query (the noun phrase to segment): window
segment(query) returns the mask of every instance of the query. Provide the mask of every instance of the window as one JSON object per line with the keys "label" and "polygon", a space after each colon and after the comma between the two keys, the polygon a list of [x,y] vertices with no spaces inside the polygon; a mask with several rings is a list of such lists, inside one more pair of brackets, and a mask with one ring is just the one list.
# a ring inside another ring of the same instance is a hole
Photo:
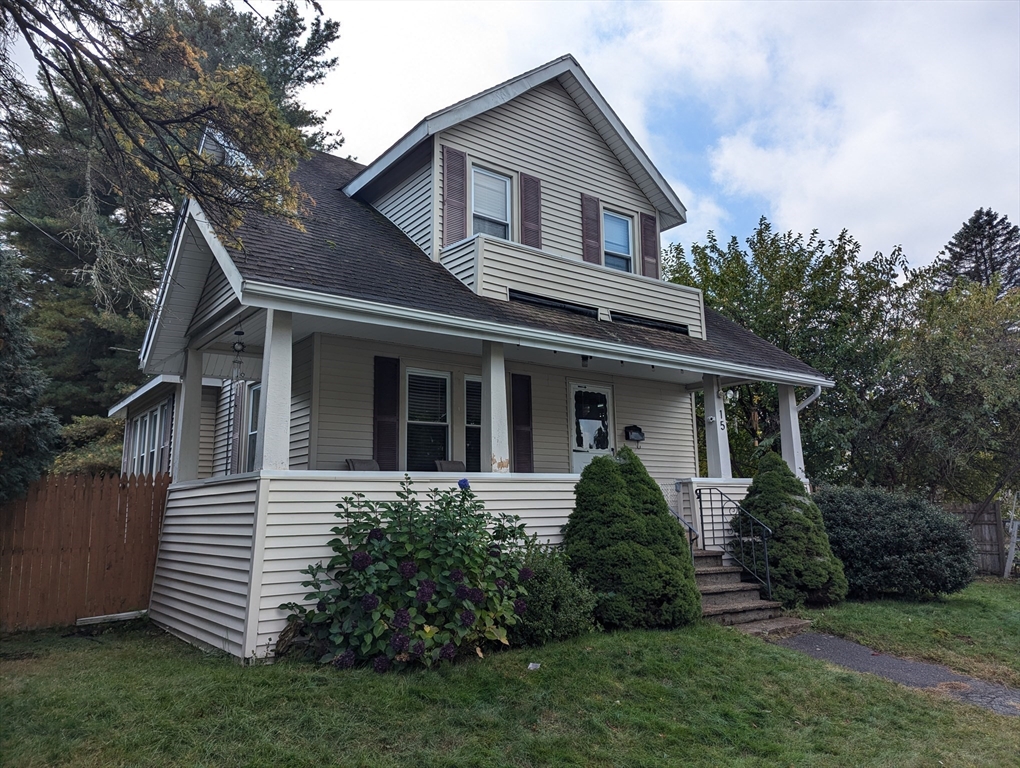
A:
{"label": "window", "polygon": [[605,211],[603,215],[604,243],[604,265],[611,268],[627,272],[632,272],[632,238],[631,234],[632,222],[630,218]]}
{"label": "window", "polygon": [[132,419],[130,427],[130,449],[127,467],[128,474],[151,474],[165,470],[169,447],[166,436],[168,432],[168,421],[170,417],[169,400]]}
{"label": "window", "polygon": [[450,380],[448,374],[407,371],[406,472],[435,471],[435,461],[449,459],[449,406]]}
{"label": "window", "polygon": [[467,472],[481,472],[481,418],[482,404],[481,380],[476,378],[465,378],[465,463]]}
{"label": "window", "polygon": [[510,178],[490,171],[474,168],[472,172],[472,195],[473,233],[490,235],[504,239],[510,239],[510,218],[511,184]]}
{"label": "window", "polygon": [[254,471],[257,455],[257,446],[261,390],[261,384],[256,384],[249,388],[247,430],[246,472]]}

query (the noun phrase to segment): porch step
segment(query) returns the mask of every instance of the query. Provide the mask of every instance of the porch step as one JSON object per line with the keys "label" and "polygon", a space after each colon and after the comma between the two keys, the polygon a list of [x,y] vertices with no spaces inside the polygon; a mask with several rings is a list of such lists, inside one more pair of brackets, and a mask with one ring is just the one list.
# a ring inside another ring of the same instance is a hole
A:
{"label": "porch step", "polygon": [[695,571],[703,568],[718,567],[722,567],[723,563],[722,559],[723,553],[719,551],[709,550],[693,550]]}
{"label": "porch step", "polygon": [[696,581],[699,587],[720,584],[726,584],[739,583],[741,580],[742,568],[738,566],[698,566],[695,571]]}
{"label": "porch step", "polygon": [[738,582],[720,584],[698,585],[702,596],[702,608],[711,607],[742,605],[759,601],[759,585],[755,583],[748,583]]}
{"label": "porch step", "polygon": [[773,601],[767,601],[759,599],[742,603],[717,606],[703,606],[703,619],[710,622],[727,626],[742,624],[763,620],[777,618],[781,613],[781,603]]}
{"label": "porch step", "polygon": [[735,629],[743,633],[765,639],[779,639],[799,634],[811,625],[811,621],[790,616],[782,616],[777,618],[754,621],[735,625]]}

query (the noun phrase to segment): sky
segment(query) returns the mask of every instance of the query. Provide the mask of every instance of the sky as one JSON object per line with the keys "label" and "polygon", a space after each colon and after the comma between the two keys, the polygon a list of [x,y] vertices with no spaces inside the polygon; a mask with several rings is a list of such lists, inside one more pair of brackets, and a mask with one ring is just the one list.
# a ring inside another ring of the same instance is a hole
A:
{"label": "sky", "polygon": [[[573,54],[688,208],[688,223],[664,234],[664,242],[703,242],[710,229],[724,242],[735,235],[743,242],[763,214],[779,229],[806,233],[816,228],[828,240],[845,228],[861,243],[864,256],[900,245],[914,267],[928,263],[978,207],[990,207],[1020,224],[1020,2],[710,2],[626,3],[604,2],[326,2],[325,13],[341,22],[341,37],[334,50],[340,64],[326,82],[304,93],[304,102],[319,110],[332,110],[328,126],[346,136],[342,151],[367,164],[429,113],[567,53]],[[272,9],[272,3],[256,2],[255,8]]]}

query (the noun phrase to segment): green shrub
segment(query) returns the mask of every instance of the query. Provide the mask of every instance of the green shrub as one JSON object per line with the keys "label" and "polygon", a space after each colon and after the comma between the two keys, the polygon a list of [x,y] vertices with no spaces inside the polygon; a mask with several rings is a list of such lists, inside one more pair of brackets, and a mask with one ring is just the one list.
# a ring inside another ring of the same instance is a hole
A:
{"label": "green shrub", "polygon": [[337,516],[345,522],[331,530],[337,536],[328,543],[336,553],[327,566],[317,563],[302,571],[311,577],[303,585],[313,589],[306,597],[307,604],[289,603],[280,607],[291,612],[290,625],[276,646],[279,654],[296,647],[342,669],[370,661],[377,672],[412,664],[430,665],[454,659],[461,650],[508,643],[507,630],[528,610],[522,585],[531,575],[523,566],[525,543],[524,526],[517,516],[489,514],[463,479],[458,490],[430,490],[427,504],[422,505],[406,476],[395,503],[373,503],[360,494],[343,499]]}
{"label": "green shrub", "polygon": [[[648,482],[654,484],[633,452],[623,448],[619,459],[598,456],[586,467],[575,489],[575,508],[563,530],[565,550],[571,569],[585,573],[591,587],[601,595],[596,610],[596,619],[607,628],[673,628],[700,618],[700,596],[695,585],[688,545],[679,524],[672,518],[663,498],[661,505],[653,501]],[[635,490],[636,503],[630,491],[632,485]]]}
{"label": "green shrub", "polygon": [[590,589],[583,574],[570,572],[566,556],[559,547],[538,544],[536,538],[529,541],[523,564],[534,574],[527,584],[527,612],[508,630],[511,644],[537,646],[550,642],[559,641],[595,631],[594,610],[599,597]]}
{"label": "green shrub", "polygon": [[[773,531],[768,543],[768,559],[773,598],[788,607],[832,604],[844,599],[848,590],[842,563],[832,553],[821,513],[800,482],[778,454],[771,452],[763,457],[741,506]],[[741,533],[737,517],[731,522],[735,530]],[[759,566],[759,576],[764,577],[764,564]]]}
{"label": "green shrub", "polygon": [[843,487],[829,487],[816,492],[814,499],[824,516],[833,552],[843,560],[851,597],[862,599],[896,596],[923,598],[956,592],[963,589],[972,580],[974,571],[974,542],[963,521],[919,497],[893,493],[884,490]]}

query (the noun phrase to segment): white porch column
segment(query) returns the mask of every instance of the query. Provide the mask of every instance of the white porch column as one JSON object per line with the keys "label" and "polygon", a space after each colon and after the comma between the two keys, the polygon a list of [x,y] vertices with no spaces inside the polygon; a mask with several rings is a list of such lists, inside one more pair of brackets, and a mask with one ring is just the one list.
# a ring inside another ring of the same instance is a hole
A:
{"label": "white porch column", "polygon": [[712,478],[732,478],[732,474],[724,402],[720,395],[720,377],[706,374],[703,378],[704,386],[706,450],[707,457],[708,476]]}
{"label": "white porch column", "polygon": [[504,349],[502,343],[484,341],[482,352],[482,388],[481,439],[481,470],[506,473],[510,471],[509,439]]}
{"label": "white porch column", "polygon": [[289,468],[292,372],[292,313],[270,309],[267,311],[262,373],[261,403],[258,428],[255,469],[284,470]]}
{"label": "white porch column", "polygon": [[185,369],[180,388],[180,397],[177,406],[176,426],[172,451],[172,468],[171,475],[174,482],[198,479],[200,443],[203,353],[199,350],[188,348],[186,352]]}
{"label": "white porch column", "polygon": [[806,479],[795,390],[794,386],[778,385],[779,401],[780,431],[782,457],[796,476],[802,480]]}

